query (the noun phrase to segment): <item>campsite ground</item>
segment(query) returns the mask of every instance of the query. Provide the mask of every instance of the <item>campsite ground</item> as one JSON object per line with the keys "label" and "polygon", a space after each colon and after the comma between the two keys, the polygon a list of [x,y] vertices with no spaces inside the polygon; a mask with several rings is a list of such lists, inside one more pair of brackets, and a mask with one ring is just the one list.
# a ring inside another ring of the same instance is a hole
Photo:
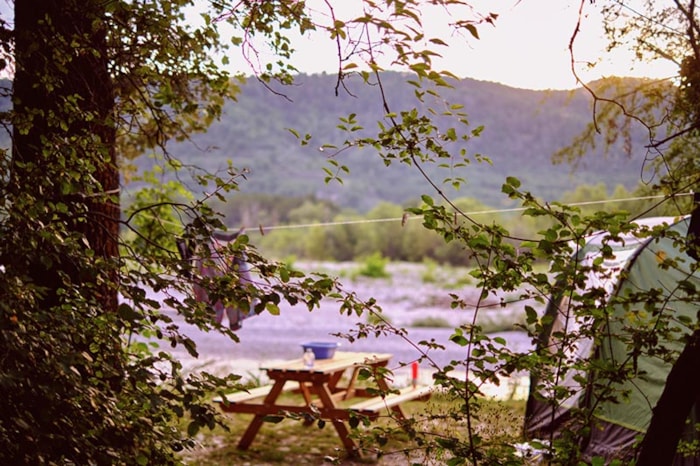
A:
{"label": "campsite ground", "polygon": [[[245,466],[319,465],[336,464],[343,466],[358,466],[370,464],[378,466],[402,466],[413,464],[432,466],[444,465],[447,458],[436,451],[427,452],[408,440],[405,434],[392,435],[386,445],[381,447],[383,454],[378,457],[374,451],[364,452],[361,459],[348,459],[332,426],[328,423],[320,430],[316,425],[303,427],[300,421],[287,419],[277,424],[265,423],[253,444],[247,451],[237,450],[236,445],[249,421],[250,417],[246,415],[227,415],[227,421],[230,431],[226,432],[220,428],[197,435],[197,447],[183,455],[187,464],[202,466],[236,465]],[[524,415],[524,401],[493,401],[485,405],[474,428],[482,437],[484,443],[512,444],[518,442]],[[430,419],[453,408],[454,404],[439,396],[435,396],[428,403],[416,402],[406,404],[408,416],[427,420],[419,423],[419,429],[429,434],[428,438],[440,435],[449,436],[462,435],[467,431],[464,424],[456,421],[448,422],[443,418],[439,421]],[[392,425],[388,420],[380,420],[376,425],[386,427]]]}
{"label": "campsite ground", "polygon": [[[264,373],[258,369],[263,361],[288,358],[301,352],[300,343],[312,340],[338,340],[343,350],[388,352],[393,354],[392,367],[397,385],[408,383],[408,370],[404,367],[420,355],[418,341],[432,341],[445,345],[445,351],[428,351],[430,358],[441,367],[451,361],[464,359],[464,348],[449,341],[455,327],[473,321],[474,309],[451,309],[451,292],[470,302],[476,302],[478,291],[468,281],[466,269],[436,269],[424,264],[387,264],[388,278],[371,278],[358,276],[358,264],[315,263],[298,265],[306,272],[319,270],[340,278],[346,288],[363,298],[374,297],[382,308],[385,318],[393,324],[406,330],[407,338],[388,336],[358,340],[352,344],[333,335],[347,332],[359,322],[367,322],[367,317],[340,315],[335,301],[324,302],[320,309],[310,312],[304,307],[283,307],[279,316],[262,315],[246,320],[238,334],[241,342],[235,343],[220,335],[200,333],[192,327],[190,335],[197,343],[201,358],[194,360],[181,355],[186,369],[221,374],[235,372],[253,383],[264,383]],[[322,464],[331,458],[344,456],[332,426],[310,430],[291,420],[264,427],[249,451],[241,452],[234,447],[250,417],[246,415],[227,415],[231,433],[217,430],[200,434],[198,447],[187,455],[191,464],[203,465],[244,464],[254,465],[279,464]],[[527,376],[523,374],[505,383],[484,389],[498,399],[516,398],[508,402],[494,404],[481,428],[517,435],[522,424],[523,399],[527,392]],[[478,321],[505,338],[510,348],[517,351],[526,351],[531,343],[525,333],[513,330],[513,324],[522,320],[522,302],[501,307],[500,303],[503,296],[491,298],[479,312]],[[445,401],[436,396],[430,403],[410,403],[413,412],[446,408]],[[370,462],[384,466],[410,464],[402,454],[393,454]],[[428,363],[422,363],[420,375],[421,380],[430,384],[432,371]],[[388,450],[404,448],[410,444],[398,437],[387,445]],[[421,464],[432,464],[415,451],[411,459]],[[362,463],[345,459],[339,463],[348,466]],[[458,428],[464,431],[464,426],[441,426],[447,428]],[[436,459],[434,464],[445,464]]]}

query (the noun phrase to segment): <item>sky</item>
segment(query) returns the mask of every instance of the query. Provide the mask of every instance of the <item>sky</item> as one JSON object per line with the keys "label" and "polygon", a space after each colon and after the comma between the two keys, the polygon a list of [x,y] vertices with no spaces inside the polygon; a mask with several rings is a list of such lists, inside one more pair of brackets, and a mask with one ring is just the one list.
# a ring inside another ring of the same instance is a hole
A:
{"label": "sky", "polygon": [[[500,14],[494,27],[487,25],[478,26],[480,40],[462,36],[451,36],[448,48],[442,51],[443,58],[434,62],[435,68],[449,70],[458,76],[501,83],[509,86],[528,89],[571,89],[579,86],[572,72],[568,44],[575,27],[581,0],[468,0],[471,5]],[[576,58],[582,62],[575,65],[584,83],[609,76],[627,76],[665,78],[676,76],[677,70],[667,62],[632,66],[631,54],[619,53],[605,60],[591,72],[583,62],[595,61],[604,56],[605,40],[602,36],[601,19],[594,6],[585,0],[585,19],[575,45]],[[337,72],[336,49],[328,37],[307,35],[295,39],[294,44],[298,51],[294,58],[294,65],[304,73]],[[306,0],[309,6],[324,15],[327,10],[326,1],[331,4],[339,17],[355,17],[361,0]],[[433,11],[422,18],[425,26],[435,34],[443,32],[446,18]],[[0,0],[0,14],[4,18],[12,18],[11,0]],[[232,65],[236,71],[252,72],[250,67],[239,58],[231,58]],[[632,3],[640,0],[625,0]]]}
{"label": "sky", "polygon": [[[451,37],[449,49],[442,51],[443,59],[436,62],[437,68],[450,70],[458,76],[502,83],[514,87],[530,89],[571,89],[578,86],[571,69],[572,65],[568,44],[576,25],[580,0],[473,0],[471,4],[484,5],[486,9],[500,14],[494,27],[487,25],[479,26],[480,39],[460,37]],[[584,61],[596,61],[605,56],[605,41],[603,37],[601,19],[594,6],[586,2],[586,16],[574,47],[577,59],[576,68],[583,81],[587,82],[609,76],[628,76],[662,78],[673,77],[678,71],[670,64],[663,62],[632,66],[631,53],[618,53],[614,56],[607,56],[595,70],[590,72]],[[307,35],[301,42],[296,42],[298,52],[295,64],[301,71],[309,73],[334,72],[337,65],[334,59],[336,51],[330,41]],[[330,0],[339,15],[344,7],[360,0]],[[423,17],[424,25],[446,24],[433,14]],[[306,0],[311,4],[317,0]]]}

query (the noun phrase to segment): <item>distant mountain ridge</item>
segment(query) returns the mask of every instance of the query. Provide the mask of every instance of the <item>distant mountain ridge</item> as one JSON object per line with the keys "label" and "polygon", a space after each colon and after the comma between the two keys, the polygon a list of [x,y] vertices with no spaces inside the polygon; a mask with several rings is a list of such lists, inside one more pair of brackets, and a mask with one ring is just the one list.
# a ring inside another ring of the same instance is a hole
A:
{"label": "distant mountain ridge", "polygon": [[[295,196],[311,195],[363,211],[383,200],[398,204],[414,201],[423,193],[434,194],[415,168],[395,163],[388,168],[371,148],[347,150],[338,155],[336,160],[352,169],[341,184],[325,185],[323,167],[330,151],[319,151],[322,144],[341,144],[348,135],[338,131],[339,118],[354,113],[366,131],[373,131],[384,114],[378,86],[368,86],[355,79],[348,79],[335,97],[336,75],[298,75],[295,85],[275,88],[275,93],[252,78],[244,84],[237,102],[226,103],[223,117],[204,134],[193,135],[192,141],[168,145],[170,152],[183,161],[214,171],[224,169],[229,158],[237,169],[248,169],[247,180],[240,182],[242,192]],[[449,151],[456,153],[463,148],[470,154],[481,154],[493,160],[493,165],[472,163],[451,173],[428,166],[428,171],[437,183],[447,176],[461,176],[467,180],[460,192],[444,189],[451,197],[472,197],[492,206],[504,205],[506,199],[499,190],[507,175],[520,178],[524,188],[550,201],[581,184],[606,183],[610,190],[620,183],[629,189],[639,182],[641,161],[620,154],[605,158],[602,153],[590,154],[572,174],[570,166],[551,164],[551,154],[569,143],[592,119],[590,99],[583,91],[536,91],[512,88],[495,83],[464,79],[454,83],[454,89],[440,89],[441,96],[452,104],[462,104],[470,125],[465,132],[484,125],[483,133],[465,145],[455,144]],[[406,83],[409,75],[393,72],[382,74],[383,88],[391,110],[398,112],[416,107],[415,88]],[[308,133],[314,137],[308,146],[302,146],[288,128],[302,135]]]}

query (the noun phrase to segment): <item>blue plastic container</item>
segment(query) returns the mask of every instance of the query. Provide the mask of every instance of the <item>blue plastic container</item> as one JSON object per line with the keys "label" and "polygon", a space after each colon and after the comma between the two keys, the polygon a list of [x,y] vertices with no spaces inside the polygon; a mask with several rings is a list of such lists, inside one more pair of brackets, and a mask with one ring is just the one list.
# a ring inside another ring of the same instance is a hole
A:
{"label": "blue plastic container", "polygon": [[308,342],[301,345],[305,351],[310,347],[313,353],[314,353],[315,359],[330,359],[334,357],[335,352],[339,345],[339,343],[335,342]]}

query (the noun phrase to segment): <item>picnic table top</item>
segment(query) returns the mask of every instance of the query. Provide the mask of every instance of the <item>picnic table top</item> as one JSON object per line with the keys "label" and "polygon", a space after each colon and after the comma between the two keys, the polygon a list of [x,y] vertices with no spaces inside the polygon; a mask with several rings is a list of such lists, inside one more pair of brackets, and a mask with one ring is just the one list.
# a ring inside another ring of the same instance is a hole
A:
{"label": "picnic table top", "polygon": [[317,359],[314,363],[313,367],[308,367],[304,365],[302,358],[291,360],[271,363],[262,365],[261,368],[269,373],[274,372],[309,373],[316,373],[325,374],[334,373],[355,366],[384,364],[392,358],[392,354],[386,353],[356,352],[336,352],[333,358],[325,359]]}

